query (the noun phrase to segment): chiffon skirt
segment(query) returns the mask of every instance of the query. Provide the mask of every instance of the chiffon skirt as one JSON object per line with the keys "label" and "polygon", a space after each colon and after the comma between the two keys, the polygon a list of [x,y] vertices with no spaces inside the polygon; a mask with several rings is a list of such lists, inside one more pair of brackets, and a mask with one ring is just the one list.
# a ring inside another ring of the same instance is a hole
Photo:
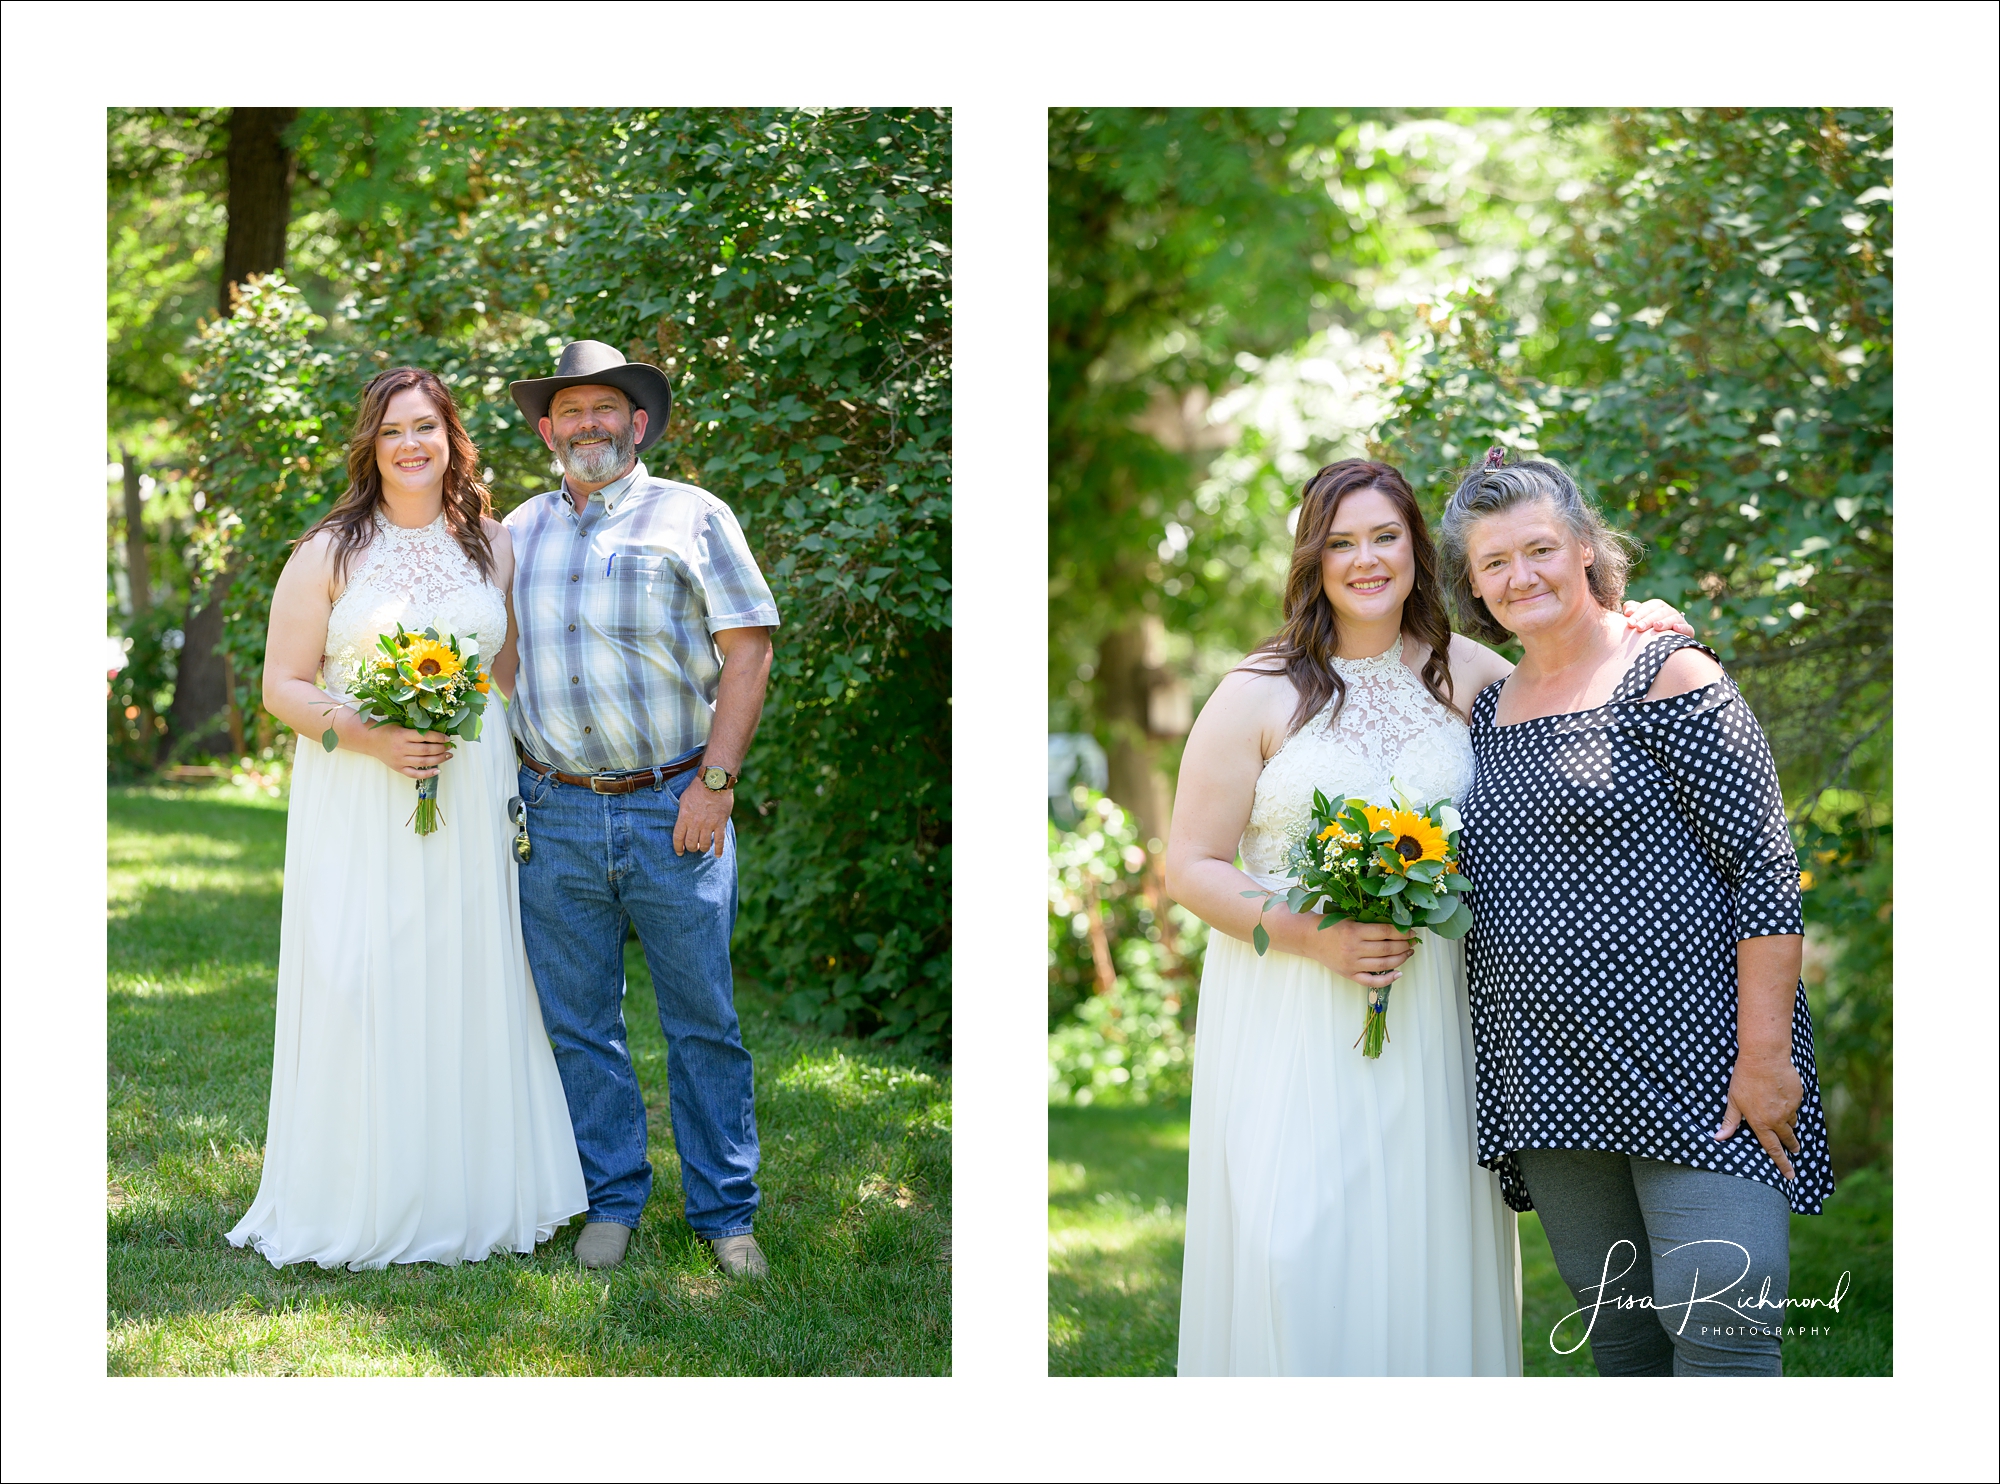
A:
{"label": "chiffon skirt", "polygon": [[516,791],[516,771],[502,711],[495,707],[483,741],[461,742],[440,773],[441,830],[419,838],[408,821],[416,803],[415,782],[370,757],[301,739],[295,767],[287,835],[272,1086],[262,1180],[255,1201],[228,1241],[253,1247],[276,1266],[305,1261],[364,1269],[409,1262],[479,1260],[496,1251],[527,1252],[588,1204],[571,1122],[524,954],[506,800]]}
{"label": "chiffon skirt", "polygon": [[1474,1066],[1461,944],[1427,933],[1391,992],[1385,1052],[1369,1061],[1354,1043],[1364,1024],[1365,989],[1309,960],[1275,950],[1260,959],[1251,946],[1216,931],[1209,939],[1198,1010],[1179,1375],[1520,1375],[1521,1363],[1517,1218],[1504,1206],[1497,1178],[1475,1163]]}

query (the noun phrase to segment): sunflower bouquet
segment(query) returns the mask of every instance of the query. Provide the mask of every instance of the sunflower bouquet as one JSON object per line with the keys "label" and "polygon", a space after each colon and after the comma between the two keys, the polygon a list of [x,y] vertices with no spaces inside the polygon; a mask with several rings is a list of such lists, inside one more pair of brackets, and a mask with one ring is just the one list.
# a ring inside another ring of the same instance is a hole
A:
{"label": "sunflower bouquet", "polygon": [[[1460,818],[1448,798],[1420,810],[1406,801],[1387,809],[1352,797],[1333,803],[1315,789],[1311,826],[1292,846],[1286,872],[1298,883],[1283,891],[1248,891],[1243,896],[1264,898],[1265,908],[1282,899],[1294,912],[1322,912],[1321,930],[1340,920],[1383,923],[1407,930],[1421,926],[1444,938],[1462,938],[1473,922],[1465,896],[1473,889],[1458,865]],[[1390,986],[1370,989],[1360,1043],[1365,1057],[1379,1057],[1386,1040],[1386,1009]],[[1271,939],[1260,921],[1253,930],[1253,943],[1259,955],[1266,953]]]}
{"label": "sunflower bouquet", "polygon": [[[400,725],[422,732],[478,739],[491,681],[480,665],[477,649],[452,635],[440,636],[434,627],[412,634],[398,624],[395,633],[378,637],[379,654],[360,661],[346,688],[359,715],[368,726]],[[438,775],[416,780],[418,801],[413,817],[415,832],[421,836],[435,832],[444,822],[437,805]],[[330,726],[320,739],[329,753],[337,748],[337,735]]]}

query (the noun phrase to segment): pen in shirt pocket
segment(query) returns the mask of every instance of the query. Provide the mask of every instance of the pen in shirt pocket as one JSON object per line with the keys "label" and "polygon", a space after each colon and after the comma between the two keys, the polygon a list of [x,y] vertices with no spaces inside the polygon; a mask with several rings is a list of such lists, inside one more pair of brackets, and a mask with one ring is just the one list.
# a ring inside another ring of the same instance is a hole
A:
{"label": "pen in shirt pocket", "polygon": [[612,566],[618,553],[614,551],[611,555],[607,557],[606,572],[607,579],[611,573]]}

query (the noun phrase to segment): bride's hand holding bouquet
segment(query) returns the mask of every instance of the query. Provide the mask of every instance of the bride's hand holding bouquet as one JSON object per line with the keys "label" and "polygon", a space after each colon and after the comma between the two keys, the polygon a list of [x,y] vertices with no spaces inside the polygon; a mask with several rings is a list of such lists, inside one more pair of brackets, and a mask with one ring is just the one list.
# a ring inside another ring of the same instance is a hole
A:
{"label": "bride's hand holding bouquet", "polygon": [[[360,663],[349,683],[350,704],[370,736],[363,748],[392,768],[416,780],[418,803],[412,817],[418,835],[434,833],[444,822],[437,806],[437,775],[456,737],[478,739],[490,686],[475,647],[429,627],[420,633],[409,633],[398,624],[395,634],[378,637],[379,655]],[[339,727],[330,725],[320,739],[330,753],[340,744]]]}
{"label": "bride's hand holding bouquet", "polygon": [[[1391,929],[1414,949],[1419,925],[1444,938],[1461,938],[1472,923],[1465,897],[1472,889],[1458,866],[1459,816],[1448,798],[1421,810],[1401,799],[1397,808],[1377,807],[1355,797],[1333,802],[1314,790],[1311,826],[1293,845],[1286,871],[1297,883],[1284,891],[1243,892],[1244,897],[1263,897],[1267,906],[1281,900],[1294,913],[1323,913],[1320,930],[1340,924]],[[1362,1035],[1356,1039],[1367,1058],[1379,1057],[1385,1042],[1389,983],[1369,988]],[[1269,947],[1270,939],[1260,920],[1251,938],[1260,957]]]}

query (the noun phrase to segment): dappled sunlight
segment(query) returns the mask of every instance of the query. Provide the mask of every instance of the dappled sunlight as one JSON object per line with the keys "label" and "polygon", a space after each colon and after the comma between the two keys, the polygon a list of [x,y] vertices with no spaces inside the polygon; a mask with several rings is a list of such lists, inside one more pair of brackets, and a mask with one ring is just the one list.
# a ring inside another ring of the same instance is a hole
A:
{"label": "dappled sunlight", "polygon": [[111,975],[109,981],[109,994],[114,1001],[160,1002],[247,990],[271,992],[276,968],[264,959],[246,959],[226,972],[216,972],[221,966],[211,963],[203,965],[200,971],[171,975]]}
{"label": "dappled sunlight", "polygon": [[802,1054],[773,1079],[777,1086],[791,1090],[814,1091],[831,1096],[844,1106],[857,1106],[889,1097],[907,1103],[921,1103],[936,1099],[943,1089],[934,1076],[908,1068],[865,1061],[841,1051]]}

